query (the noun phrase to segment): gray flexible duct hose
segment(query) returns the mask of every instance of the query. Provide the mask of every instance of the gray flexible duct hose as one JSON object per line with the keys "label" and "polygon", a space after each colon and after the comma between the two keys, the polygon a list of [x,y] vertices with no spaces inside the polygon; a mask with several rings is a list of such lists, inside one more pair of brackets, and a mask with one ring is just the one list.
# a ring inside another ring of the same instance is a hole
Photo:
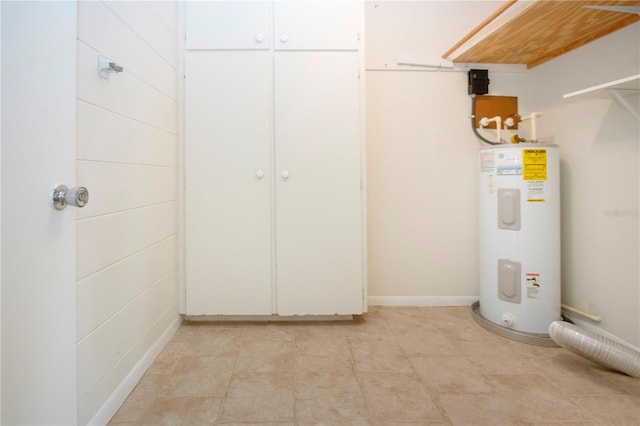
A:
{"label": "gray flexible duct hose", "polygon": [[640,378],[640,352],[621,344],[591,332],[584,330],[573,324],[563,321],[553,321],[549,327],[549,335],[553,341],[559,345],[575,352],[593,361],[636,378]]}

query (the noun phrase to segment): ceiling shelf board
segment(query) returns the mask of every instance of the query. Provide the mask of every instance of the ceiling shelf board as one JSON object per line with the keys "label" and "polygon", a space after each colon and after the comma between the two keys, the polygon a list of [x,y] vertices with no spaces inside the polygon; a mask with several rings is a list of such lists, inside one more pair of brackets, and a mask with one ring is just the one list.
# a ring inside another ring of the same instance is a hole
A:
{"label": "ceiling shelf board", "polygon": [[633,23],[640,21],[640,15],[611,10],[594,9],[586,6],[616,6],[635,7],[640,6],[640,0],[630,0],[550,1],[538,0],[533,2],[529,1],[508,2],[499,9],[500,13],[495,13],[481,24],[483,28],[474,28],[472,32],[442,56],[452,58],[454,63],[526,64],[529,69]]}

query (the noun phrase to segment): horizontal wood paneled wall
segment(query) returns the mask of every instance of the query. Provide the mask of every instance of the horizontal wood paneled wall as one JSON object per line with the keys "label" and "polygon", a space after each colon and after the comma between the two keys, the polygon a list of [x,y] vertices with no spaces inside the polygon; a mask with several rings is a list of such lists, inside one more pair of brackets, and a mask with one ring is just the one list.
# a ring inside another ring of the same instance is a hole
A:
{"label": "horizontal wood paneled wall", "polygon": [[[84,424],[90,420],[177,316],[177,175],[178,160],[177,113],[177,11],[175,2],[97,2],[78,2],[77,89],[77,182],[90,190],[90,201],[86,208],[77,210],[77,334],[79,423]],[[124,67],[123,73],[113,74],[106,80],[98,77],[98,56],[103,56]]]}

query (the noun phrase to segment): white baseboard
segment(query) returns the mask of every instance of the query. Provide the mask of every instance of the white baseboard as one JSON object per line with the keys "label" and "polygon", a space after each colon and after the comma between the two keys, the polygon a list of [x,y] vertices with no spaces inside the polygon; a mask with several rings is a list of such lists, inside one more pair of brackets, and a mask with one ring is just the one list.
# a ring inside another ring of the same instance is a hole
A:
{"label": "white baseboard", "polygon": [[302,322],[306,321],[310,322],[317,321],[349,321],[353,319],[353,314],[334,314],[332,315],[292,315],[288,316],[272,315],[207,315],[185,316],[185,320],[193,322],[266,322]]}
{"label": "white baseboard", "polygon": [[478,300],[478,296],[370,296],[367,298],[369,306],[403,306],[407,307],[414,306],[418,307],[431,306],[471,306],[471,304]]}
{"label": "white baseboard", "polygon": [[106,425],[115,414],[138,383],[144,374],[162,350],[171,339],[182,322],[182,318],[176,314],[176,319],[171,323],[157,340],[144,355],[100,408],[89,422],[88,425]]}

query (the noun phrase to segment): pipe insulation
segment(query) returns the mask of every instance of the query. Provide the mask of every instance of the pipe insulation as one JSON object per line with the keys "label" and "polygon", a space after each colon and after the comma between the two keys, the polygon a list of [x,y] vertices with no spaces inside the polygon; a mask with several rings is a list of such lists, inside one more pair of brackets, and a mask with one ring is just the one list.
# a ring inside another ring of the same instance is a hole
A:
{"label": "pipe insulation", "polygon": [[619,371],[636,378],[640,378],[640,352],[629,347],[589,331],[583,329],[573,324],[563,321],[553,321],[549,327],[549,334],[552,340],[559,345],[575,352],[586,358],[610,368]]}

